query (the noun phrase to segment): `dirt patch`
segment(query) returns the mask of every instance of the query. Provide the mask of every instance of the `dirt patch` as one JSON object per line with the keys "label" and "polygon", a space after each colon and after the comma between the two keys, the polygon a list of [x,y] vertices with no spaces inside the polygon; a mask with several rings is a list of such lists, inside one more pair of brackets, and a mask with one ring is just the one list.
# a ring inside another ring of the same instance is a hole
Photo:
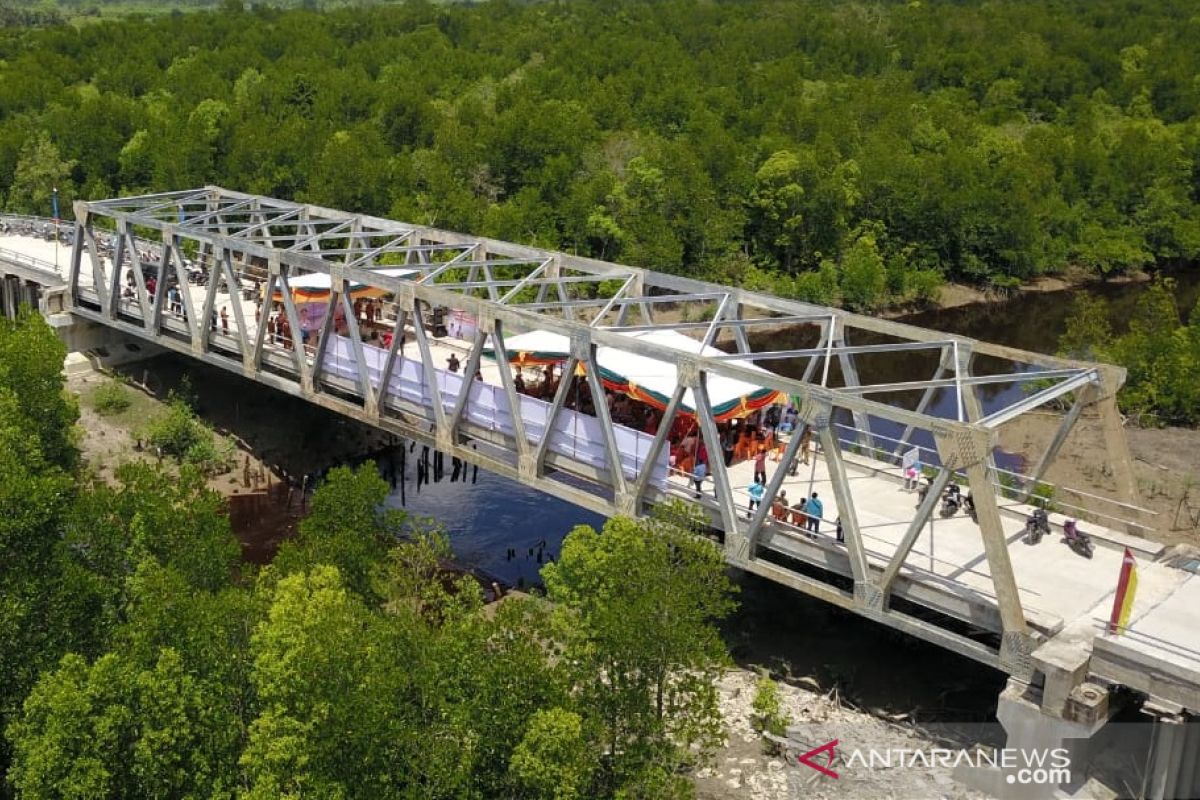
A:
{"label": "dirt patch", "polygon": [[[1156,513],[1152,519],[1154,530],[1143,534],[1165,544],[1200,544],[1200,443],[1200,430],[1177,428],[1151,429],[1127,427],[1125,432],[1133,458],[1133,464],[1141,505]],[[1085,414],[1080,419],[1061,450],[1060,456],[1046,473],[1048,483],[1071,487],[1105,497],[1116,498],[1116,489],[1099,420]],[[1024,415],[1005,425],[999,431],[1000,446],[1031,461],[1046,448],[1062,419],[1061,413],[1042,411]]]}

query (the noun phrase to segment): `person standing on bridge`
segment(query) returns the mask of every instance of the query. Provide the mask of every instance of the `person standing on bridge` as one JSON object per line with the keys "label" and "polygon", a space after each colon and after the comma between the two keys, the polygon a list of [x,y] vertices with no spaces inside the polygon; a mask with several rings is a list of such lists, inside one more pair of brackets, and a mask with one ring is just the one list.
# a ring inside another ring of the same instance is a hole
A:
{"label": "person standing on bridge", "polygon": [[812,427],[806,424],[801,435],[800,449],[802,462],[804,465],[808,465],[812,441]]}
{"label": "person standing on bridge", "polygon": [[701,459],[697,459],[692,476],[692,480],[695,487],[695,496],[698,500],[702,495],[702,484],[707,475],[707,465],[705,461]]}
{"label": "person standing on bridge", "polygon": [[450,357],[447,360],[448,370],[453,373],[458,373],[460,366],[460,362],[455,353],[451,353]]}
{"label": "person standing on bridge", "polygon": [[755,456],[754,463],[754,481],[757,483],[766,483],[766,463],[767,451],[765,446],[760,446]]}
{"label": "person standing on bridge", "polygon": [[220,317],[222,332],[225,336],[229,334],[229,318],[226,305],[221,307]]}
{"label": "person standing on bridge", "polygon": [[755,481],[748,487],[749,505],[748,516],[752,516],[754,511],[760,504],[765,494],[765,484],[756,477]]}
{"label": "person standing on bridge", "polygon": [[823,503],[819,500],[817,492],[813,492],[806,506],[807,519],[806,521],[808,530],[814,533],[819,532],[819,527],[823,514]]}

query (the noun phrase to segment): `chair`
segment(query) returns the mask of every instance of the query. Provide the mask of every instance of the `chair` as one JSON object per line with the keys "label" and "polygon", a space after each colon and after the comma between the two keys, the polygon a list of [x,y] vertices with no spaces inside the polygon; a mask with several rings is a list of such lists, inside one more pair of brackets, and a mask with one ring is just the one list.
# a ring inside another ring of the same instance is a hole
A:
{"label": "chair", "polygon": [[753,441],[748,432],[744,430],[740,435],[738,440],[735,446],[734,455],[736,461],[746,460],[751,457],[752,453]]}

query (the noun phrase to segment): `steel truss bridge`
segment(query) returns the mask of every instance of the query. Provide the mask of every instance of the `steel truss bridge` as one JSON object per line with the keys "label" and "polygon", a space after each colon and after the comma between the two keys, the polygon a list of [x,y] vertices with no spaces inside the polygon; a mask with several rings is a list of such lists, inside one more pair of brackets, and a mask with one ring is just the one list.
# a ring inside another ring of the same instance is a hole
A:
{"label": "steel truss bridge", "polygon": [[[1114,398],[1125,377],[1120,368],[1047,356],[793,300],[521,245],[206,186],[195,190],[76,203],[73,243],[62,280],[62,311],[225,369],[406,437],[599,513],[637,515],[673,496],[693,498],[686,476],[667,475],[665,447],[672,422],[692,397],[701,438],[711,455],[723,452],[708,390],[715,379],[736,379],[792,397],[818,440],[821,478],[833,495],[845,542],[787,529],[768,514],[802,439],[792,435],[759,508],[750,516],[740,509],[744,467],[709,458],[713,493],[694,500],[721,532],[727,562],[1029,680],[1035,670],[1031,654],[1075,617],[1034,610],[1024,598],[1009,552],[1020,504],[1055,459],[1085,408],[1100,415],[1121,496],[1109,508],[1134,509],[1135,487]],[[594,398],[604,397],[596,351],[601,346],[673,364],[679,377],[656,434],[637,434],[612,423],[606,403],[596,402],[590,453],[583,454],[560,433],[583,416],[567,407],[572,384],[585,381]],[[462,311],[478,323],[464,348],[464,376],[474,375],[487,348],[503,366],[511,356],[505,340],[536,329],[567,337],[570,351],[555,395],[542,401],[518,393],[511,370],[502,366],[484,381],[465,380],[440,368],[448,344],[425,328],[434,308]],[[292,332],[304,328],[292,284],[328,275],[329,309],[306,347],[282,347],[254,317],[254,303],[237,299],[250,274],[263,281],[267,299],[279,293]],[[1054,438],[1026,475],[1005,480],[992,458],[999,426],[1060,398],[1071,403]],[[929,542],[929,570],[914,549],[951,479],[969,486],[977,507],[978,526],[961,519],[953,537],[979,550],[952,570],[938,570]],[[926,444],[920,461],[938,470],[924,502],[880,523],[898,487],[899,455],[918,440]],[[352,287],[374,287],[387,297],[382,318],[395,334],[388,349],[364,341],[351,296]],[[930,372],[880,379],[869,365],[918,354]],[[636,333],[685,331],[699,343],[687,353]],[[795,350],[773,344],[774,333],[807,325],[813,341]],[[1032,387],[986,409],[982,392],[1015,385]],[[171,307],[165,288],[182,286],[181,309]],[[214,323],[218,307],[232,310],[227,329]],[[799,378],[766,373],[786,361]],[[206,271],[204,286],[189,283],[188,269]],[[874,529],[894,532],[883,546]],[[1002,508],[1016,494],[1016,511]],[[700,348],[721,343],[726,353]],[[408,330],[409,354],[400,346]]]}

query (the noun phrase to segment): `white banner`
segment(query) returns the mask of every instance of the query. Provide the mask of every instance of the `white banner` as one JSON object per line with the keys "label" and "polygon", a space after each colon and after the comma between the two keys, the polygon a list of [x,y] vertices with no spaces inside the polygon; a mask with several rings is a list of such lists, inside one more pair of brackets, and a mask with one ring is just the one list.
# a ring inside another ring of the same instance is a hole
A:
{"label": "white banner", "polygon": [[[471,425],[513,437],[515,433],[507,396],[502,388],[441,369],[434,370],[446,412],[452,412],[459,392],[466,386],[470,393],[464,416]],[[562,409],[550,434],[549,450],[601,470],[609,468],[603,430],[597,418],[568,409]],[[387,392],[389,396],[421,407],[426,419],[432,421],[432,393],[427,383],[421,362],[397,355]],[[613,425],[622,471],[632,480],[649,465],[645,464],[654,436],[619,425]],[[359,380],[354,348],[347,337],[333,335],[325,351],[324,368],[331,374],[355,383]],[[529,442],[536,445],[545,435],[550,403],[527,395],[520,395],[520,410]],[[386,358],[386,350],[363,343],[364,360],[372,387],[378,386]],[[660,488],[666,486],[668,471],[668,448],[664,447],[653,467],[651,483]]]}

